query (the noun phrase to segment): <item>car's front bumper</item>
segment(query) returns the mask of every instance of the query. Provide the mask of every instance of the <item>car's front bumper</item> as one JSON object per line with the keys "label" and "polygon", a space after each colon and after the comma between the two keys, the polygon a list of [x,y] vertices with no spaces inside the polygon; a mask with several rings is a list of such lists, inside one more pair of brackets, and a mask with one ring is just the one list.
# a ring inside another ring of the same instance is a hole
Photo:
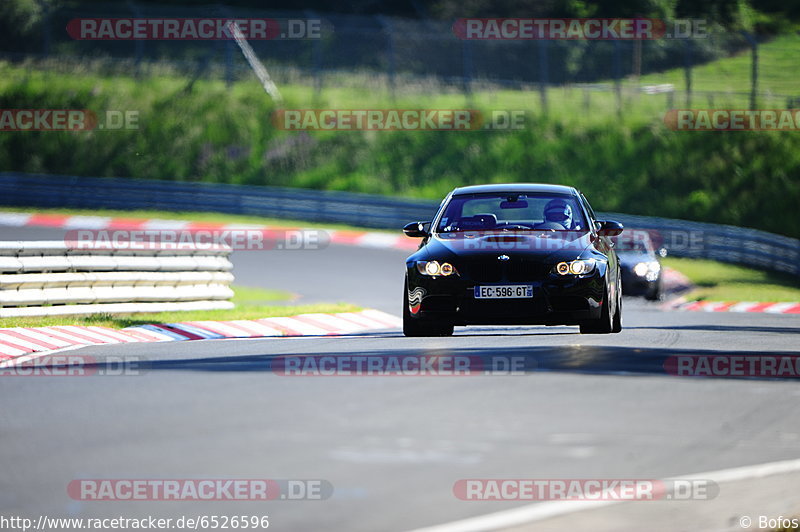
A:
{"label": "car's front bumper", "polygon": [[[532,325],[536,324],[555,325],[565,324],[572,325],[600,317],[603,301],[605,281],[604,273],[596,271],[592,274],[580,277],[549,275],[534,281],[480,283],[459,277],[427,277],[409,269],[408,274],[411,305],[411,315],[416,318],[449,321],[457,325]],[[474,294],[475,285],[501,285],[505,284],[533,284],[533,297],[521,299],[475,299]]]}

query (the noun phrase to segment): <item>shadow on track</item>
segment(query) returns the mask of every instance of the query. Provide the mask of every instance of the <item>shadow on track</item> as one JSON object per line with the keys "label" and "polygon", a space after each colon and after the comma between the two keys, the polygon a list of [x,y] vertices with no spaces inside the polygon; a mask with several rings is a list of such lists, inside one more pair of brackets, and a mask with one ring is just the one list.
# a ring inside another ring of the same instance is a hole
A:
{"label": "shadow on track", "polygon": [[735,326],[719,325],[704,324],[700,325],[692,325],[648,326],[626,326],[625,330],[633,329],[650,330],[671,330],[694,331],[737,332],[776,333],[791,334],[800,335],[800,328],[796,327],[753,326]]}
{"label": "shadow on track", "polygon": [[[424,367],[423,361],[436,367],[461,368],[461,373],[434,372],[424,376],[446,376],[451,377],[529,375],[547,372],[618,376],[672,376],[697,379],[714,378],[774,380],[794,380],[800,378],[800,352],[753,353],[737,351],[623,347],[617,346],[539,346],[535,347],[463,348],[454,349],[436,348],[413,348],[393,350],[371,350],[355,352],[325,351],[313,354],[274,354],[140,361],[141,371],[260,372],[286,377],[367,376],[419,376],[419,373],[404,373],[404,362],[415,368]],[[367,369],[371,361],[379,369],[372,373]],[[397,369],[394,375],[381,372],[391,367]],[[341,370],[341,364],[350,369]]]}

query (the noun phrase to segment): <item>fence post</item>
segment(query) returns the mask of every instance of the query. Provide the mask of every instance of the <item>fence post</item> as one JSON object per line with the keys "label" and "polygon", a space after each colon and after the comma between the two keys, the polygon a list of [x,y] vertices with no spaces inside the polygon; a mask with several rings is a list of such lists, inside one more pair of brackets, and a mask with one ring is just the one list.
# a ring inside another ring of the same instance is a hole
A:
{"label": "fence post", "polygon": [[548,109],[547,91],[549,67],[548,66],[548,39],[540,39],[536,42],[538,43],[539,65],[540,69],[539,76],[539,87],[541,103],[543,113],[547,113]]}
{"label": "fence post", "polygon": [[391,98],[393,102],[395,98],[395,85],[396,65],[395,46],[393,28],[391,20],[383,16],[377,16],[377,18],[387,36],[387,46],[386,50],[388,62],[388,79]]}
{"label": "fence post", "polygon": [[[230,90],[234,81],[233,67],[234,55],[234,40],[232,34],[231,37],[225,40],[225,49],[224,53],[225,61],[225,75],[226,87]],[[227,19],[232,19],[230,12],[225,5],[218,5],[217,8],[223,15]]]}
{"label": "fence post", "polygon": [[[140,77],[140,65],[143,57],[144,47],[144,40],[140,39],[135,39],[134,43],[135,51],[135,76]],[[134,0],[127,0],[127,4],[132,13],[135,18],[143,18],[143,14],[139,8],[135,3]]]}
{"label": "fence post", "polygon": [[756,38],[751,34],[743,30],[742,33],[750,45],[752,53],[751,68],[751,88],[749,109],[753,110],[756,109],[757,103],[757,92],[758,70],[758,44]]}
{"label": "fence post", "polygon": [[473,64],[472,59],[472,48],[471,41],[467,39],[462,39],[462,53],[463,83],[464,91],[467,96],[471,95],[471,88]]}
{"label": "fence post", "polygon": [[617,111],[618,116],[622,114],[622,104],[621,81],[622,76],[621,59],[621,44],[619,40],[614,40],[613,63],[613,74],[615,89],[615,95]]}
{"label": "fence post", "polygon": [[[315,101],[320,101],[321,97],[323,83],[322,80],[322,73],[323,53],[321,37],[316,39],[308,39],[311,41],[312,61],[312,65],[314,81],[314,97]],[[309,10],[304,10],[304,14],[307,19],[321,19],[315,11]]]}
{"label": "fence post", "polygon": [[43,14],[42,21],[42,53],[44,57],[48,56],[50,52],[52,38],[50,24],[50,18],[51,12],[50,5],[43,0],[37,0],[38,7],[42,10]]}
{"label": "fence post", "polygon": [[684,40],[684,70],[686,90],[686,107],[691,108],[692,90],[692,41],[688,39]]}

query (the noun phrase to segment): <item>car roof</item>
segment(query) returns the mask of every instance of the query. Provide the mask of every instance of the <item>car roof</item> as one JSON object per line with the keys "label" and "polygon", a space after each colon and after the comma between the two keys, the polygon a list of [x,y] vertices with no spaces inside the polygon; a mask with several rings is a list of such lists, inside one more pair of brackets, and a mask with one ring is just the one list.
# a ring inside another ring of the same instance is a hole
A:
{"label": "car roof", "polygon": [[530,183],[507,183],[505,184],[489,184],[460,187],[453,190],[451,194],[455,196],[459,195],[489,193],[503,193],[507,192],[518,193],[547,193],[552,194],[575,195],[579,194],[574,187],[560,185]]}

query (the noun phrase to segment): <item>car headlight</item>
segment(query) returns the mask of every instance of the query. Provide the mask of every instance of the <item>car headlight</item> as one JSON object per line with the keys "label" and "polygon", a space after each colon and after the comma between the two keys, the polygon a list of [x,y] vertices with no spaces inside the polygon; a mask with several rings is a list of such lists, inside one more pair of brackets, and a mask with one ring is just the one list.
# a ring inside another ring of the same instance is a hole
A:
{"label": "car headlight", "polygon": [[633,269],[634,273],[639,277],[643,277],[647,274],[648,270],[648,264],[643,262],[640,262],[635,265]]}
{"label": "car headlight", "polygon": [[559,275],[584,275],[590,273],[595,269],[597,261],[594,259],[587,259],[583,260],[576,260],[568,262],[560,262],[555,266],[554,271]]}
{"label": "car headlight", "polygon": [[638,263],[634,266],[633,271],[637,276],[641,277],[645,277],[649,280],[655,280],[658,276],[661,266],[658,261],[652,261],[650,262],[642,262]]}
{"label": "car headlight", "polygon": [[440,263],[437,261],[418,261],[416,265],[419,273],[423,275],[432,276],[449,276],[457,273],[457,272],[453,265],[446,262]]}

